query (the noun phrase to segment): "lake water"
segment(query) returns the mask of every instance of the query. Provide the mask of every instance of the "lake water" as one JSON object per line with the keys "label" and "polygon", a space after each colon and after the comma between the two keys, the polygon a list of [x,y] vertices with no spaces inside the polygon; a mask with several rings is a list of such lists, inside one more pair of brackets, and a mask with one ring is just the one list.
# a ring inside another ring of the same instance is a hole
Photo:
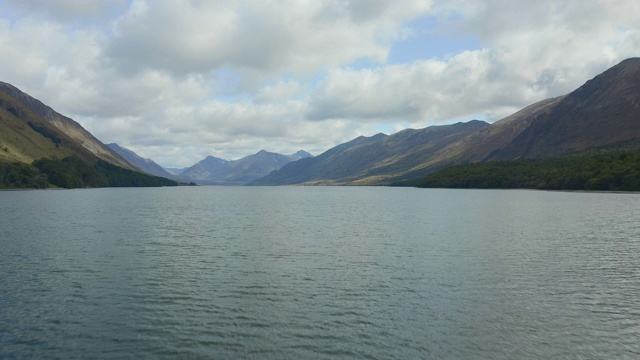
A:
{"label": "lake water", "polygon": [[0,358],[292,358],[353,358],[372,359],[445,358],[468,359],[640,359],[640,194],[618,194],[355,187],[182,187],[153,189],[110,189],[0,192]]}

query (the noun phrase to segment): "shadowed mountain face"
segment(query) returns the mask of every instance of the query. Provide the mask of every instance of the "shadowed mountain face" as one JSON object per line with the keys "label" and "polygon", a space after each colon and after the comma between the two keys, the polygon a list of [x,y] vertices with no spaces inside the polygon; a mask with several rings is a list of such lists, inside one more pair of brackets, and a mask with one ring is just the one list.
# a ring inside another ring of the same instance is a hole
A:
{"label": "shadowed mountain face", "polygon": [[207,156],[206,158],[191,166],[183,170],[181,174],[182,177],[191,181],[200,183],[221,169],[223,165],[230,161],[211,156]]}
{"label": "shadowed mountain face", "polygon": [[158,176],[170,179],[177,181],[184,181],[183,179],[176,175],[168,171],[161,166],[150,159],[143,158],[138,155],[134,152],[126,148],[122,147],[115,143],[107,144],[107,146],[126,160],[144,172],[151,175]]}
{"label": "shadowed mountain face", "polygon": [[[48,106],[7,83],[0,82],[0,107],[24,123],[31,123],[35,125],[35,129],[42,129],[41,133],[48,133],[53,137],[63,138],[80,145],[98,158],[123,168],[139,171],[138,169],[93,136],[75,121],[58,113]],[[43,152],[34,153],[35,158],[30,160],[35,160],[45,156],[49,153],[53,155],[57,151],[51,151],[46,142],[23,132],[20,138],[30,137],[31,141],[21,144],[15,143],[16,149],[35,145],[41,148]],[[58,149],[63,143],[69,146],[66,141],[57,143]],[[5,139],[3,143],[12,143],[10,139]],[[14,159],[20,161],[27,158]],[[8,119],[4,125],[8,125]],[[64,134],[59,137],[58,133]],[[15,126],[12,131],[16,131]]]}
{"label": "shadowed mountain face", "polygon": [[380,134],[370,137],[360,137],[344,144],[339,145],[312,159],[304,159],[287,165],[263,178],[251,183],[255,185],[312,184],[329,185],[375,185],[388,183],[393,179],[403,176],[420,176],[422,167],[423,161],[448,145],[478,130],[489,125],[485,122],[475,120],[467,123],[460,123],[442,126],[434,126],[418,130],[408,129],[389,136]]}
{"label": "shadowed mountain face", "polygon": [[633,58],[624,61],[592,79],[579,88],[567,95],[538,102],[479,131],[457,143],[452,144],[430,160],[430,172],[455,164],[464,163],[531,158],[552,157],[601,146],[631,141],[640,140],[640,58]]}
{"label": "shadowed mountain face", "polygon": [[495,154],[492,158],[501,160],[555,156],[609,144],[640,139],[640,57],[626,60],[597,76],[560,100],[548,111],[534,118],[531,124],[523,131],[507,146]]}
{"label": "shadowed mountain face", "polygon": [[250,155],[238,160],[228,161],[210,156],[199,162],[181,173],[181,177],[200,184],[213,185],[243,185],[264,176],[272,171],[280,168],[286,164],[297,160],[306,158],[312,155],[303,151],[299,151],[291,155],[285,155],[268,152],[263,150],[253,155]]}
{"label": "shadowed mountain face", "polygon": [[421,177],[455,164],[527,158],[553,157],[591,148],[640,140],[640,58],[632,58],[624,61],[592,79],[570,94],[540,101],[490,125],[479,121],[442,126],[435,126],[419,130],[406,130],[390,136],[379,135],[365,140],[359,139],[338,146],[314,158],[290,164],[251,184],[259,185],[310,184],[361,185],[385,185]]}

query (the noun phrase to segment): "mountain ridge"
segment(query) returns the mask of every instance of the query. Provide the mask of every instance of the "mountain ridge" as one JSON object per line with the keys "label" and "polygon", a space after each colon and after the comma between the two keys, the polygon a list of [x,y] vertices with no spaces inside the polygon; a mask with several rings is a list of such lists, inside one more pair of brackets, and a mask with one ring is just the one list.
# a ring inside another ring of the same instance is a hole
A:
{"label": "mountain ridge", "polygon": [[519,158],[532,158],[566,154],[612,143],[633,140],[640,136],[640,58],[631,58],[620,63],[591,79],[583,85],[563,98],[546,116],[536,119],[536,123],[521,133],[514,141],[511,147],[504,150],[504,154],[496,157],[496,160],[512,160],[515,154]]}
{"label": "mountain ridge", "polygon": [[244,185],[266,175],[272,171],[279,169],[283,166],[294,161],[298,161],[313,156],[307,152],[302,150],[290,155],[285,155],[261,150],[254,154],[246,156],[240,159],[231,161],[209,156],[201,161],[186,169],[181,174],[182,178],[204,185]]}
{"label": "mountain ridge", "polygon": [[72,119],[63,116],[41,102],[7,83],[0,83],[0,188],[37,188],[58,187],[69,188],[88,187],[175,186],[176,182],[168,179],[145,174],[107,147]]}
{"label": "mountain ridge", "polygon": [[361,136],[332,148],[310,160],[294,162],[286,165],[281,169],[251,183],[251,185],[291,185],[296,184],[319,185],[372,185],[384,182],[389,178],[397,177],[400,171],[404,172],[419,171],[416,167],[422,156],[437,151],[449,143],[490,124],[478,120],[474,120],[469,122],[438,126],[433,126],[422,129],[406,129],[397,133],[390,135],[380,133],[370,137]]}
{"label": "mountain ridge", "polygon": [[104,144],[75,121],[57,112],[37,99],[25,93],[16,87],[6,82],[0,82],[0,92],[7,94],[15,99],[24,106],[72,139],[99,158],[106,161],[130,170],[139,171],[136,167],[131,164]]}
{"label": "mountain ridge", "polygon": [[115,143],[110,143],[105,145],[107,146],[130,163],[139,169],[148,174],[165,178],[180,182],[185,182],[181,177],[171,173],[151,159],[141,157],[133,151],[123,147]]}
{"label": "mountain ridge", "polygon": [[[409,181],[457,164],[536,158],[554,157],[603,146],[640,140],[640,58],[631,58],[623,61],[591,79],[568,94],[539,101],[491,124],[477,120],[447,125],[432,126],[421,129],[406,129],[391,135],[381,133],[371,136],[361,136],[329,149],[315,158],[302,151],[288,156],[262,150],[255,154],[233,161],[208,157],[181,172],[184,177],[205,184],[236,185],[387,185]],[[136,158],[126,152],[119,153],[101,142],[72,119],[64,116],[10,84],[0,82],[0,163],[18,162],[29,164],[41,159],[57,160],[75,156],[90,164],[96,164],[96,159],[135,171],[153,163],[165,177],[174,176],[149,159]],[[69,166],[78,164],[70,160]]]}
{"label": "mountain ridge", "polygon": [[[601,146],[640,139],[640,58],[629,58],[603,72],[568,94],[539,101],[493,123],[480,126],[467,134],[444,141],[436,138],[426,138],[413,149],[404,153],[396,147],[396,156],[382,157],[349,154],[344,148],[350,148],[349,143],[341,144],[304,163],[296,162],[253,182],[252,185],[387,185],[410,181],[456,164],[558,156]],[[442,130],[451,125],[442,125],[416,130],[406,130],[375,141],[367,148],[370,154],[380,153],[385,146],[401,146],[400,137],[413,131]],[[341,153],[343,157],[327,161],[328,154]],[[335,168],[343,172],[337,177]]]}

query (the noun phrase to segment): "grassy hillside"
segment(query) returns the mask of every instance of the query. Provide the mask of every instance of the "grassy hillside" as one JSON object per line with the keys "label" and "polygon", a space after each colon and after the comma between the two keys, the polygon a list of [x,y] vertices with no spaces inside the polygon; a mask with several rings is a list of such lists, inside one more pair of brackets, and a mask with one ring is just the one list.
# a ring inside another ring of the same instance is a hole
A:
{"label": "grassy hillside", "polygon": [[71,143],[71,139],[59,135],[51,136],[58,133],[54,131],[52,126],[44,122],[39,122],[36,116],[28,110],[12,106],[5,103],[6,107],[3,106],[4,98],[4,94],[0,93],[0,161],[5,163],[18,162],[29,164],[38,159],[45,157],[54,157],[63,158],[74,154],[74,148]]}
{"label": "grassy hillside", "polygon": [[440,188],[517,188],[563,190],[602,190],[625,191],[640,191],[640,145],[636,144],[617,148],[610,148],[584,151],[560,157],[479,163],[454,166],[429,175],[413,183],[419,187]]}
{"label": "grassy hillside", "polygon": [[[45,129],[43,135],[50,134],[65,134],[61,137],[57,136],[62,141],[56,145],[64,145],[65,140],[71,140],[66,144],[82,148],[84,152],[87,152],[101,159],[121,167],[132,170],[139,170],[101,142],[79,124],[73,120],[57,112],[40,101],[23,92],[19,89],[10,84],[0,81],[0,107],[8,111],[18,119],[25,123],[31,122],[37,126],[37,128]],[[85,155],[79,154],[82,158]],[[50,139],[55,140],[55,136]]]}
{"label": "grassy hillside", "polygon": [[61,187],[66,188],[88,187],[143,186],[176,186],[176,182],[162,178],[151,176],[117,166],[99,158],[69,135],[35,112],[28,106],[9,94],[0,91],[0,189]]}

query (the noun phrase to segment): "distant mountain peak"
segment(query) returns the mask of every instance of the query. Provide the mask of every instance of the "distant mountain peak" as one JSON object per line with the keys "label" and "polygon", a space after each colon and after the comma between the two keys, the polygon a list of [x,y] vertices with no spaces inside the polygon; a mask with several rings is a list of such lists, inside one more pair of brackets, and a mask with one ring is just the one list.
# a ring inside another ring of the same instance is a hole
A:
{"label": "distant mountain peak", "polygon": [[280,168],[286,164],[312,155],[302,150],[293,155],[284,155],[272,152],[263,149],[252,155],[249,155],[237,160],[228,161],[210,156],[185,170],[180,174],[187,179],[201,184],[222,185],[243,185],[267,174],[272,171]]}
{"label": "distant mountain peak", "polygon": [[209,155],[205,157],[202,161],[208,160],[206,161],[219,161],[224,162],[228,161],[228,160],[220,158],[210,155]]}
{"label": "distant mountain peak", "polygon": [[290,155],[290,157],[296,160],[302,159],[304,158],[313,157],[313,155],[303,150],[300,150],[295,153]]}

